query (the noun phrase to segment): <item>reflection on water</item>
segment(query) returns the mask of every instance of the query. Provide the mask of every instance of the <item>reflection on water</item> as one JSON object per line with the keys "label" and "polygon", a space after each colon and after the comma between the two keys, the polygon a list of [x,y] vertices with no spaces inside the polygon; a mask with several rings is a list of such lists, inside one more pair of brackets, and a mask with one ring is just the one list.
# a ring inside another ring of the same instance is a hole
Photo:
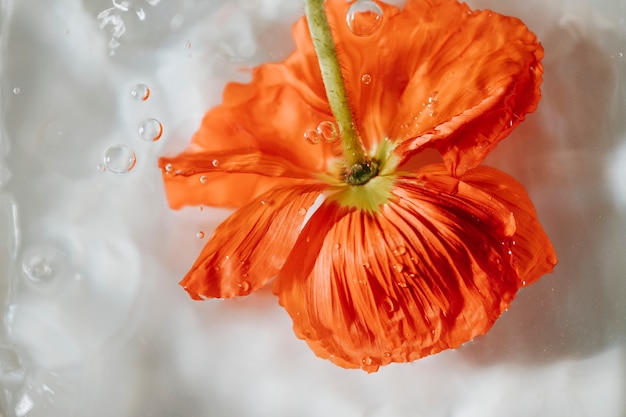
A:
{"label": "reflection on water", "polygon": [[[473,5],[521,17],[540,37],[546,49],[544,95],[540,108],[489,158],[489,162],[525,183],[561,259],[556,272],[524,290],[488,335],[451,351],[407,365],[392,365],[373,375],[343,370],[317,358],[291,332],[291,323],[274,298],[263,292],[242,300],[193,303],[176,284],[227,211],[195,207],[176,212],[167,209],[156,159],[183,149],[205,110],[219,102],[225,82],[249,80],[249,68],[261,62],[283,59],[293,47],[288,28],[303,11],[302,3],[283,0],[99,0],[65,1],[3,0],[1,15],[0,258],[0,306],[5,316],[0,333],[0,416],[268,415],[433,416],[624,415],[625,363],[626,260],[622,253],[626,243],[626,161],[625,12],[616,1],[561,0],[545,4],[539,1],[504,3],[493,0],[475,0]],[[357,4],[349,21],[360,31],[377,25],[376,4],[368,0]],[[311,141],[336,140],[333,125],[311,126]],[[363,73],[363,84],[378,82]]]}

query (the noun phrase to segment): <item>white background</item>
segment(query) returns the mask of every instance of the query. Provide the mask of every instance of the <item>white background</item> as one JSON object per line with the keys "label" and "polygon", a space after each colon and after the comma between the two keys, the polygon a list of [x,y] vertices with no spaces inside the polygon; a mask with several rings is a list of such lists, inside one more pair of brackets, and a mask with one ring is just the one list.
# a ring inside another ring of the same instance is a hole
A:
{"label": "white background", "polygon": [[[119,0],[116,5],[110,0],[1,0],[0,245],[0,310],[5,314],[0,333],[0,417],[263,416],[426,416],[430,417],[563,416],[623,417],[626,412],[626,65],[626,3],[622,0],[473,0],[470,5],[520,17],[540,38],[546,50],[543,98],[539,108],[486,161],[524,182],[561,260],[554,274],[525,289],[489,334],[459,348],[409,364],[392,364],[373,374],[344,370],[316,357],[292,332],[290,320],[269,291],[238,300],[193,302],[177,284],[217,224],[229,214],[226,210],[191,208],[176,212],[168,209],[156,160],[183,149],[207,109],[219,102],[225,82],[249,79],[246,70],[259,63],[283,59],[293,48],[289,27],[304,12],[301,0]],[[125,144],[136,152],[137,164],[128,174],[114,174],[100,169],[106,148],[116,144]],[[164,133],[159,142],[147,143],[137,134],[140,123],[151,116],[162,122]],[[40,280],[32,280],[24,270],[39,258],[49,263]],[[136,83],[145,83],[152,91],[147,101],[134,100],[129,93]]]}

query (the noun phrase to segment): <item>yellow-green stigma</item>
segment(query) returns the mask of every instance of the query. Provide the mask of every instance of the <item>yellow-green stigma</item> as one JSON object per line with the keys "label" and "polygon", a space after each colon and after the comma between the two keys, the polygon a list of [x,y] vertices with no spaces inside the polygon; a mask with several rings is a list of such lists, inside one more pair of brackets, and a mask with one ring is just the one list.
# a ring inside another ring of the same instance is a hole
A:
{"label": "yellow-green stigma", "polygon": [[392,194],[392,190],[397,174],[396,170],[397,164],[397,159],[393,153],[393,144],[388,140],[383,140],[368,159],[371,163],[371,169],[365,168],[358,172],[346,168],[343,160],[335,160],[330,165],[327,174],[321,175],[321,179],[329,185],[329,194],[327,198],[331,201],[336,201],[342,206],[362,210],[371,214],[378,212],[381,206],[388,202]]}

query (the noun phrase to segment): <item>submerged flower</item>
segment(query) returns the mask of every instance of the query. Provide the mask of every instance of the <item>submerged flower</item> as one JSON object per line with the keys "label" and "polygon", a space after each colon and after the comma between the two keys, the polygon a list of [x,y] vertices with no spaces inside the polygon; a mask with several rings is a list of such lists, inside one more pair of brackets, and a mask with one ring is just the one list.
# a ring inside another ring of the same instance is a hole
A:
{"label": "submerged flower", "polygon": [[[403,10],[380,2],[383,22],[368,37],[353,33],[345,22],[350,4],[343,0],[328,0],[326,8],[356,129],[368,154],[365,163],[345,167],[339,133],[325,91],[315,50],[304,17],[294,25],[295,52],[282,63],[261,65],[253,70],[251,84],[228,84],[222,104],[207,113],[189,148],[178,156],[160,160],[170,206],[199,205],[241,207],[218,227],[182,283],[193,299],[238,297],[259,289],[274,277],[273,290],[292,318],[297,336],[306,340],[315,353],[341,366],[371,371],[391,362],[406,362],[459,345],[487,331],[510,304],[519,288],[535,281],[554,267],[557,259],[524,188],[507,174],[478,164],[536,105],[540,97],[542,48],[521,21],[488,11],[474,11],[453,0],[408,0]],[[424,165],[428,148],[437,150],[444,163]]]}

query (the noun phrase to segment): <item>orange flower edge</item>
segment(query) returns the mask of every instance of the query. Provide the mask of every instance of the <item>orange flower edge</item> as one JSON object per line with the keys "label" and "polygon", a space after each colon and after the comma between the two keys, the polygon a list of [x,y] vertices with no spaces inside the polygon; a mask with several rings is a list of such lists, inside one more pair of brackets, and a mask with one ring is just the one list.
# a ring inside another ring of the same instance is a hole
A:
{"label": "orange flower edge", "polygon": [[[346,368],[361,368],[371,372],[390,362],[406,362],[459,345],[487,331],[523,286],[532,283],[556,264],[555,253],[522,186],[502,172],[478,164],[536,105],[540,97],[542,47],[520,21],[490,12],[474,12],[453,0],[409,0],[403,10],[378,2],[384,15],[381,27],[369,37],[358,37],[348,30],[344,20],[350,4],[342,0],[327,0],[326,6],[350,102],[363,141],[381,170],[365,185],[349,186],[341,181],[334,167],[342,149],[337,142],[323,141],[315,146],[303,140],[304,133],[333,120],[304,18],[293,27],[297,50],[283,63],[262,65],[254,70],[251,84],[228,84],[222,104],[207,113],[189,148],[179,156],[160,159],[170,206],[176,208],[189,204],[242,207],[220,225],[181,284],[194,299],[247,295],[277,276],[272,288],[293,320],[296,336],[306,340],[316,354]],[[441,152],[444,164],[414,168],[422,151],[429,147]]]}

